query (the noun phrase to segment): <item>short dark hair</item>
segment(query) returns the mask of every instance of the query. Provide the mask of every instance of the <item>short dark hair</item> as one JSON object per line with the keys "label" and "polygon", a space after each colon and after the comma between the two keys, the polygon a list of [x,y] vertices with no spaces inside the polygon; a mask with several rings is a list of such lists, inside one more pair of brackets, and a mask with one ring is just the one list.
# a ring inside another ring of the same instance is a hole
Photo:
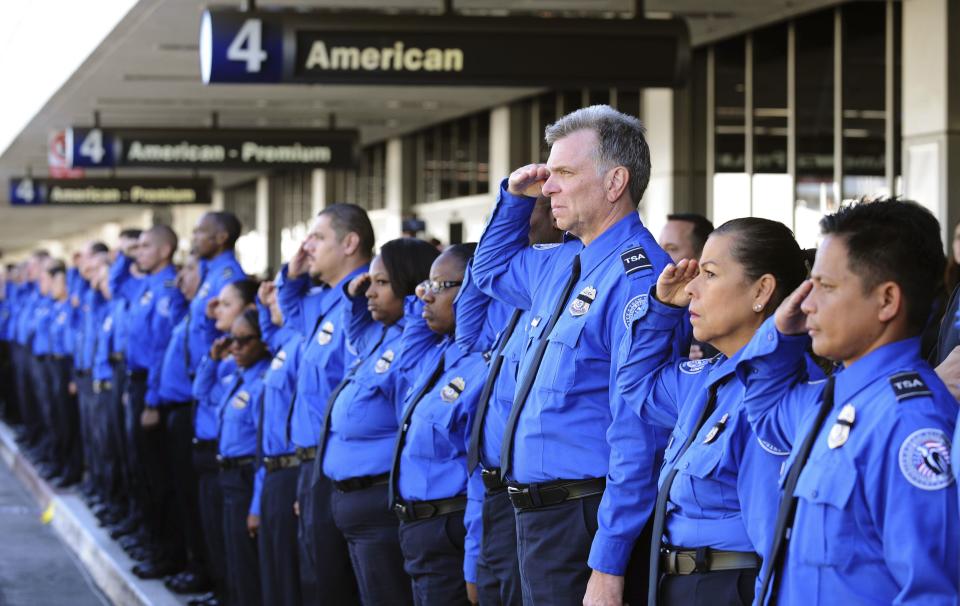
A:
{"label": "short dark hair", "polygon": [[465,243],[451,245],[443,251],[443,254],[450,254],[462,262],[464,269],[474,254],[477,247],[477,243],[473,242]]}
{"label": "short dark hair", "polygon": [[599,143],[595,152],[598,169],[604,171],[620,165],[629,171],[628,191],[635,207],[639,205],[650,179],[651,167],[649,147],[645,137],[645,128],[638,118],[620,112],[607,105],[594,105],[573,111],[547,127],[545,131],[545,142],[551,146],[557,141],[575,132],[582,130],[592,130],[596,132]]}
{"label": "short dark hair", "polygon": [[372,257],[375,240],[374,231],[367,212],[361,207],[355,204],[345,203],[335,203],[321,210],[318,216],[327,216],[331,220],[331,225],[340,241],[350,232],[356,233],[360,239],[359,248],[361,255],[368,259]]}
{"label": "short dark hair", "polygon": [[178,246],[178,237],[175,231],[170,226],[162,224],[158,224],[150,228],[147,232],[156,235],[160,241],[171,247],[170,258],[175,254]]}
{"label": "short dark hair", "polygon": [[108,253],[109,249],[105,243],[99,241],[91,243],[90,248],[90,252],[94,254],[103,253]]}
{"label": "short dark hair", "polygon": [[232,282],[230,285],[239,293],[244,305],[247,305],[255,303],[259,284],[257,281],[246,278]]}
{"label": "short dark hair", "polygon": [[731,252],[732,256],[744,269],[744,273],[749,280],[754,281],[767,274],[772,275],[776,281],[775,290],[764,311],[765,315],[771,315],[781,302],[805,280],[808,274],[804,253],[797,243],[791,230],[781,223],[767,219],[752,217],[745,217],[728,221],[715,230],[710,236],[731,235],[735,237]]}
{"label": "short dark hair", "polygon": [[946,260],[941,245],[939,222],[930,211],[910,200],[887,199],[870,202],[863,201],[843,206],[835,213],[824,217],[820,220],[821,234],[842,237],[847,249],[849,270],[860,277],[865,293],[884,282],[891,281],[897,284],[903,292],[909,330],[916,335],[926,326]]}
{"label": "short dark hair", "polygon": [[65,274],[67,269],[66,264],[62,260],[56,259],[51,259],[49,266],[45,269],[50,276],[55,276],[61,273]]}
{"label": "short dark hair", "polygon": [[38,249],[32,252],[32,256],[38,258],[48,258],[51,256],[48,250],[44,249]]}
{"label": "short dark hair", "polygon": [[667,221],[681,221],[690,223],[694,226],[691,235],[692,243],[695,253],[699,257],[708,237],[714,230],[714,225],[705,217],[696,213],[676,213],[667,215]]}
{"label": "short dark hair", "polygon": [[138,228],[127,228],[122,230],[119,234],[119,238],[132,239],[138,239],[142,233],[142,230]]}
{"label": "short dark hair", "polygon": [[227,249],[233,249],[242,232],[242,225],[240,221],[234,213],[227,211],[215,211],[208,214],[214,221],[227,235],[227,240],[225,244]]}
{"label": "short dark hair", "polygon": [[414,294],[416,286],[428,278],[431,265],[440,254],[436,247],[425,241],[414,238],[398,238],[385,243],[380,249],[380,257],[387,271],[392,289],[395,295],[402,298]]}
{"label": "short dark hair", "polygon": [[262,337],[262,333],[259,320],[259,312],[255,309],[245,309],[239,317],[254,331],[258,339]]}

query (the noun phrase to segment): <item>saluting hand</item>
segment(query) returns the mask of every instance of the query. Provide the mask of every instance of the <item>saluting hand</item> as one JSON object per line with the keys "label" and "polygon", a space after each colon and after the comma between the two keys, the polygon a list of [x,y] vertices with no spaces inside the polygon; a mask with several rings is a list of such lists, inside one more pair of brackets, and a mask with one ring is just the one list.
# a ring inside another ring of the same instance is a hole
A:
{"label": "saluting hand", "polygon": [[545,164],[531,164],[515,170],[508,178],[508,192],[514,195],[523,195],[536,198],[541,194],[542,183],[550,177],[550,173]]}
{"label": "saluting hand", "polygon": [[671,263],[666,266],[657,280],[655,295],[660,302],[677,307],[687,307],[690,302],[690,297],[685,288],[699,273],[698,261],[694,259],[682,259],[676,265]]}
{"label": "saluting hand", "polygon": [[292,279],[298,277],[306,271],[307,267],[307,263],[309,258],[303,244],[301,244],[294,256],[290,260],[287,267],[287,276]]}
{"label": "saluting hand", "polygon": [[369,272],[363,272],[350,281],[347,289],[348,295],[352,298],[358,297],[365,294],[371,283],[371,278]]}
{"label": "saluting hand", "polygon": [[272,280],[262,281],[258,289],[258,297],[262,305],[269,307],[274,303],[276,296],[276,288]]}
{"label": "saluting hand", "polygon": [[226,357],[230,343],[230,337],[224,336],[215,340],[210,349],[210,355],[211,359],[219,361],[224,359]]}
{"label": "saluting hand", "polygon": [[775,313],[775,325],[780,334],[789,335],[801,334],[806,332],[806,315],[800,307],[813,288],[813,283],[808,278],[781,303]]}
{"label": "saluting hand", "polygon": [[219,304],[218,298],[215,295],[208,300],[205,310],[206,317],[211,319],[215,319],[215,313],[216,309]]}
{"label": "saluting hand", "polygon": [[956,346],[940,364],[935,368],[935,372],[948,388],[952,395],[960,402],[960,346]]}

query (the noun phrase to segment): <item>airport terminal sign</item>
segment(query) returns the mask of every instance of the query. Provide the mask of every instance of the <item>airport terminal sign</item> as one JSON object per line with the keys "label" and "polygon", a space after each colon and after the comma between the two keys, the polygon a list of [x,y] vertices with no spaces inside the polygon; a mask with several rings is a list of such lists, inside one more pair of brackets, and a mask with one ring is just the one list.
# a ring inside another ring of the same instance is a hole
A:
{"label": "airport terminal sign", "polygon": [[66,133],[67,165],[73,167],[132,167],[234,169],[249,170],[279,168],[349,168],[356,165],[359,152],[359,136],[357,130],[293,130],[182,129],[178,130],[145,129],[69,128]]}
{"label": "airport terminal sign", "polygon": [[507,86],[586,87],[676,87],[686,79],[690,51],[686,24],[682,20],[590,19],[519,17],[439,17],[361,13],[246,12],[217,8],[204,12],[200,41],[201,69],[204,83],[253,83],[278,82],[310,84]]}
{"label": "airport terminal sign", "polygon": [[13,178],[10,182],[9,193],[11,204],[21,206],[52,205],[100,205],[133,204],[156,205],[179,204],[210,204],[212,197],[212,181],[208,179],[161,179],[155,178],[65,179]]}

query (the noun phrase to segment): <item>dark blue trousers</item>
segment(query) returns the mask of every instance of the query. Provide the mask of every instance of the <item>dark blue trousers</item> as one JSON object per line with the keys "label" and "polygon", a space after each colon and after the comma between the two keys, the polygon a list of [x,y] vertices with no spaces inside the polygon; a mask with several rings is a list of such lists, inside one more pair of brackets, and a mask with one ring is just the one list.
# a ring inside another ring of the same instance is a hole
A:
{"label": "dark blue trousers", "polygon": [[597,513],[602,494],[568,501],[556,505],[516,511],[517,536],[523,603],[527,606],[581,606],[591,572],[587,562],[593,538],[598,528]]}
{"label": "dark blue trousers", "polygon": [[412,522],[400,522],[400,542],[405,561],[405,570],[412,579],[414,602],[417,606],[450,605],[468,605],[463,569],[465,529],[463,511]]}
{"label": "dark blue trousers", "polygon": [[687,575],[666,575],[661,578],[658,596],[658,606],[747,606],[753,603],[758,569],[748,570],[733,570],[698,573]]}
{"label": "dark blue trousers", "polygon": [[56,412],[55,416],[58,426],[55,433],[57,441],[56,449],[58,461],[61,465],[62,477],[72,482],[79,480],[82,474],[82,450],[79,426],[79,414],[76,396],[70,394],[68,386],[71,378],[72,370],[72,362],[68,359],[53,361],[51,377],[51,388],[56,400],[55,404]]}
{"label": "dark blue trousers", "polygon": [[[333,606],[348,606],[352,604],[360,604],[359,595],[346,541],[334,523],[331,508],[332,483],[324,476],[313,482],[313,461],[308,461],[299,466],[299,473],[297,494],[300,512],[298,534],[301,551],[301,579],[305,587],[304,602],[310,604],[319,604]],[[310,592],[310,579],[313,583],[315,593]]]}
{"label": "dark blue trousers", "polygon": [[211,441],[193,445],[193,464],[197,477],[198,504],[201,532],[205,550],[207,569],[218,595],[222,597],[226,597],[226,549],[224,540],[222,519],[223,505],[223,496],[219,476],[219,469],[216,459],[216,443]]}
{"label": "dark blue trousers", "polygon": [[507,492],[504,490],[498,493],[485,495],[482,510],[483,535],[477,569],[478,592],[481,606],[522,606],[522,595],[517,548],[515,511],[508,497]]}
{"label": "dark blue trousers", "polygon": [[299,467],[289,467],[265,473],[261,498],[261,518],[258,540],[263,603],[280,606],[302,606],[302,596],[297,538],[297,518],[294,513]]}
{"label": "dark blue trousers", "polygon": [[95,415],[96,411],[96,397],[93,391],[92,380],[88,371],[79,373],[83,376],[77,376],[75,380],[77,391],[77,398],[81,424],[81,438],[83,445],[83,454],[87,476],[85,483],[99,492],[99,483],[101,478],[99,457],[101,453],[98,441],[99,436],[96,431]]}
{"label": "dark blue trousers", "polygon": [[404,569],[404,559],[399,540],[399,522],[394,513],[388,509],[387,484],[349,492],[332,491],[332,508],[334,521],[347,540],[350,556],[364,606],[404,606],[412,604],[411,580]]}
{"label": "dark blue trousers", "polygon": [[13,372],[16,384],[16,397],[19,415],[25,427],[24,440],[28,446],[34,444],[39,437],[39,426],[30,368],[30,351],[24,346],[15,342],[11,350],[13,366]]}
{"label": "dark blue trousers", "polygon": [[255,606],[261,604],[261,590],[256,540],[249,536],[246,523],[250,508],[253,491],[253,465],[248,465],[220,471],[220,480],[223,497],[222,523],[226,552],[226,576],[229,597],[227,603],[233,606]]}
{"label": "dark blue trousers", "polygon": [[158,532],[149,512],[150,497],[143,443],[143,430],[141,424],[141,415],[145,405],[146,379],[129,377],[126,381],[122,400],[124,411],[124,437],[126,460],[130,474],[128,478],[130,501],[130,511],[135,517],[142,519],[153,537]]}
{"label": "dark blue trousers", "polygon": [[52,407],[53,395],[51,391],[47,374],[47,361],[36,356],[31,356],[30,370],[34,389],[34,394],[37,405],[37,420],[39,427],[37,451],[41,460],[53,464],[55,456],[54,449],[55,441],[53,432],[54,425]]}

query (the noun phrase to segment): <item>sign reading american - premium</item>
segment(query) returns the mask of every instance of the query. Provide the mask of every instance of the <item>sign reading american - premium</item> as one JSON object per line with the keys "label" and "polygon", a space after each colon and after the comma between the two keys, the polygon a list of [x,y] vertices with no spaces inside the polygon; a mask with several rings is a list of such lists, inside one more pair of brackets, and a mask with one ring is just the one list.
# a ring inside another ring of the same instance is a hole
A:
{"label": "sign reading american - premium", "polygon": [[310,167],[347,168],[356,165],[360,138],[356,130],[292,130],[184,129],[180,130],[142,129],[69,128],[66,134],[67,164],[72,167],[111,167],[115,166],[232,169]]}
{"label": "sign reading american - premium", "polygon": [[211,179],[155,178],[67,179],[14,178],[10,180],[9,194],[12,205],[47,205],[51,204],[74,205],[134,204],[210,204],[212,197],[212,183]]}
{"label": "sign reading american - premium", "polygon": [[591,87],[675,87],[686,79],[690,50],[686,23],[680,20],[599,19],[385,15],[362,13],[245,12],[216,8],[204,12],[200,40],[201,69],[204,83],[249,83],[278,82],[334,84]]}

